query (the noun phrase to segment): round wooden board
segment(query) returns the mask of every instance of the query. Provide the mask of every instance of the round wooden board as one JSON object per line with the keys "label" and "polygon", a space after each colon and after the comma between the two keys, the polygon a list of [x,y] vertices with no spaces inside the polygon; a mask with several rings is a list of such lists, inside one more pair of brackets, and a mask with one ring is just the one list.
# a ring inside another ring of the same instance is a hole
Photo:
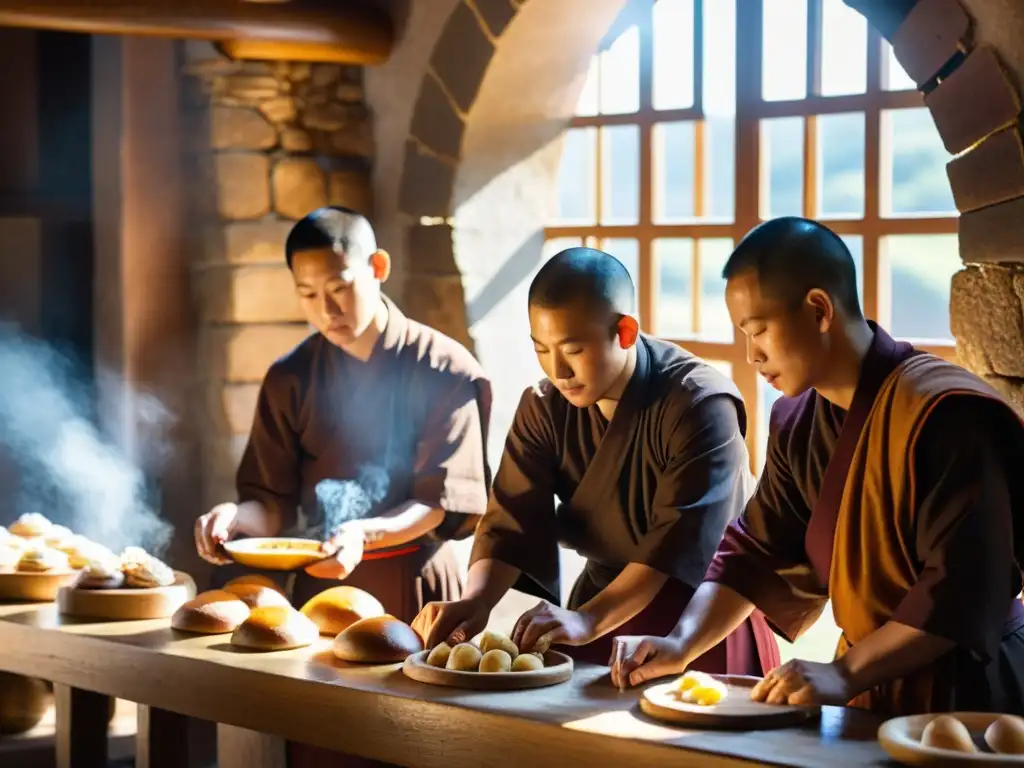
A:
{"label": "round wooden board", "polygon": [[785,727],[797,725],[820,713],[820,708],[776,705],[767,704],[750,700],[750,690],[760,679],[754,677],[727,675],[710,675],[727,685],[727,696],[719,705],[703,706],[681,702],[675,696],[677,680],[657,685],[645,690],[640,700],[640,708],[648,716],[666,722],[687,726],[744,730],[752,730]]}
{"label": "round wooden board", "polygon": [[573,670],[573,662],[570,657],[558,651],[548,650],[545,654],[545,665],[543,669],[524,672],[487,673],[456,671],[431,666],[425,663],[429,652],[425,650],[407,657],[403,665],[403,673],[412,679],[422,683],[476,690],[499,691],[519,690],[551,686],[570,680]]}
{"label": "round wooden board", "polygon": [[249,538],[227,542],[222,545],[227,555],[237,562],[248,567],[261,570],[291,571],[308,566],[325,558],[321,546],[321,542],[312,539],[290,538]]}
{"label": "round wooden board", "polygon": [[191,577],[184,573],[175,571],[176,579],[174,584],[168,587],[146,588],[121,587],[116,589],[79,589],[72,586],[61,587],[57,596],[58,607],[61,614],[83,618],[102,619],[117,621],[168,618],[185,602],[196,595],[196,586]]}
{"label": "round wooden board", "polygon": [[[1024,755],[1003,755],[985,751],[966,753],[922,746],[920,739],[924,728],[938,714],[925,714],[890,719],[881,725],[878,731],[878,740],[883,749],[896,761],[905,765],[940,766],[1020,766],[1024,765]],[[994,713],[952,712],[946,713],[958,719],[967,727],[980,750],[988,750],[983,738],[985,729],[1002,715]]]}
{"label": "round wooden board", "polygon": [[37,572],[13,571],[0,573],[0,601],[16,601],[51,602],[55,600],[60,589],[75,580],[78,575],[78,571],[67,570],[58,572]]}

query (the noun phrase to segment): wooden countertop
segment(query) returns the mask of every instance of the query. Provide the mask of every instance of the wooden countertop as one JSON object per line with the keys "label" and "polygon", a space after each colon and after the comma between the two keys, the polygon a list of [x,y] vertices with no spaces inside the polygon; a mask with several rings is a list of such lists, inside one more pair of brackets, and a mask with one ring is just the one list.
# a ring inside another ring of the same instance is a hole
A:
{"label": "wooden countertop", "polygon": [[0,605],[0,669],[34,676],[184,714],[399,764],[440,768],[572,764],[629,764],[631,768],[734,765],[748,760],[775,766],[890,766],[875,739],[877,721],[865,712],[825,707],[820,721],[804,728],[746,732],[686,730],[657,723],[639,712],[637,690],[621,693],[611,686],[606,668],[578,663],[571,682],[541,690],[497,693],[465,691],[419,684],[403,676],[399,665],[369,667],[343,664],[331,655],[327,638],[310,648],[272,653],[240,652],[228,644],[226,636],[185,636],[170,629],[167,620],[110,623],[61,618],[54,605]]}

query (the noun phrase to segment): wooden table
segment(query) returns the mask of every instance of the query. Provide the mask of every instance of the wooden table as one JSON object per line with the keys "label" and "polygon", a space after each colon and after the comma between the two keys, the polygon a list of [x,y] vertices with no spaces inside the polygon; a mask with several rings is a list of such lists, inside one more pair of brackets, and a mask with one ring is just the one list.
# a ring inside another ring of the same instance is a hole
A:
{"label": "wooden table", "polygon": [[95,765],[97,704],[102,694],[140,703],[138,768],[179,767],[184,715],[218,723],[219,767],[281,765],[280,737],[406,766],[448,768],[487,766],[628,765],[632,768],[747,765],[747,761],[780,766],[843,766],[847,768],[890,765],[874,738],[878,722],[866,712],[825,707],[820,721],[806,727],[745,733],[686,730],[653,722],[638,711],[636,690],[619,693],[609,682],[607,668],[578,664],[571,682],[545,689],[497,694],[456,690],[419,684],[404,677],[399,666],[360,667],[335,661],[326,638],[312,648],[265,654],[235,651],[224,636],[186,638],[170,629],[167,620],[108,623],[61,618],[54,605],[0,605],[0,669],[54,680],[58,694],[58,764],[62,768]]}

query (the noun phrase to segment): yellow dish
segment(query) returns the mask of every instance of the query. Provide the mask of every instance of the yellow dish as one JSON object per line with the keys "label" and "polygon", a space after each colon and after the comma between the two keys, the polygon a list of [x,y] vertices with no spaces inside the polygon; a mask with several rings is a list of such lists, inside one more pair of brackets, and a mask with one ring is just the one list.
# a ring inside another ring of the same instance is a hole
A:
{"label": "yellow dish", "polygon": [[227,542],[223,546],[228,555],[237,562],[248,567],[257,569],[287,571],[303,568],[325,558],[325,555],[321,548],[321,542],[309,539],[287,538],[251,538]]}

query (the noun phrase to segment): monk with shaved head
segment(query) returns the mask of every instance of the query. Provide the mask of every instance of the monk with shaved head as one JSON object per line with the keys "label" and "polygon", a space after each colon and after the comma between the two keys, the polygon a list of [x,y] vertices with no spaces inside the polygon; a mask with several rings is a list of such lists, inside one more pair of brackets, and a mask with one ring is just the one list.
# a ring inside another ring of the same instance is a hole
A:
{"label": "monk with shaved head", "polygon": [[[513,587],[543,599],[516,622],[512,638],[523,652],[562,644],[576,659],[606,664],[614,631],[649,632],[658,626],[667,632],[701,580],[728,523],[739,514],[753,486],[744,439],[746,415],[736,386],[716,369],[677,346],[639,333],[633,285],[627,269],[610,254],[587,248],[573,248],[557,254],[542,266],[528,290],[530,333],[545,379],[522,394],[493,485],[487,510],[476,533],[465,594],[459,601],[428,604],[416,622],[429,643],[465,641],[484,628],[496,603]],[[733,632],[693,664],[704,671],[759,675],[778,663],[778,645],[763,618],[756,614],[738,623]],[[562,607],[558,544],[582,554],[587,563]]]}
{"label": "monk with shaved head", "polygon": [[895,340],[861,314],[853,260],[840,238],[818,222],[785,217],[760,224],[741,241],[724,267],[727,306],[734,324],[746,338],[749,360],[783,396],[773,405],[765,471],[742,516],[730,526],[703,582],[673,630],[665,637],[618,636],[611,661],[613,678],[623,685],[681,672],[759,609],[780,634],[793,641],[815,623],[829,599],[841,634],[835,662],[794,660],[772,671],[753,691],[754,698],[771,703],[860,705],[885,716],[956,710],[1024,713],[1024,612],[1020,604],[1024,495],[1024,426],[1000,394],[968,371]]}

